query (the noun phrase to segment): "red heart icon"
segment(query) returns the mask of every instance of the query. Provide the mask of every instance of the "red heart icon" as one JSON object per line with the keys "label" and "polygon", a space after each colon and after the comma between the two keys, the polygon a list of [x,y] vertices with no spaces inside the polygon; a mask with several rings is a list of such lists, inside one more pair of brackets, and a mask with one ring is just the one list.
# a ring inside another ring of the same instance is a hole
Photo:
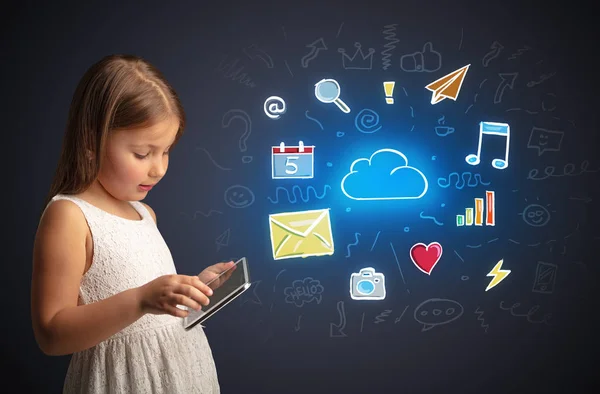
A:
{"label": "red heart icon", "polygon": [[423,272],[429,275],[433,269],[440,259],[442,255],[443,250],[441,245],[437,242],[433,242],[428,245],[422,243],[418,243],[412,246],[410,250],[410,255],[411,259],[417,268]]}

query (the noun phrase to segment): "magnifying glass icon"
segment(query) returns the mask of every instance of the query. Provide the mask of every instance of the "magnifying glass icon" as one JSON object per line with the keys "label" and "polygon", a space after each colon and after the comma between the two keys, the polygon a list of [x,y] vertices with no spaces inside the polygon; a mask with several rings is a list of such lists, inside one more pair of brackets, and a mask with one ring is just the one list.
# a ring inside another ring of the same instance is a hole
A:
{"label": "magnifying glass icon", "polygon": [[341,89],[339,84],[336,80],[332,79],[323,79],[315,84],[315,95],[318,100],[324,103],[333,103],[337,105],[344,113],[350,113],[350,108],[339,98]]}

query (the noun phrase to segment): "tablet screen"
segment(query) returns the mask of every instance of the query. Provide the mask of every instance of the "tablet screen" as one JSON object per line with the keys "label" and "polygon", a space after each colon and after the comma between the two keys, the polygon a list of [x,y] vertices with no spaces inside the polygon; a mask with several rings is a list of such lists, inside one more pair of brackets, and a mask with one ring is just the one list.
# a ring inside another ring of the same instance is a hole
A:
{"label": "tablet screen", "polygon": [[[189,328],[196,323],[203,320],[226,304],[250,286],[249,277],[245,256],[235,263],[233,267],[222,273],[216,278],[206,284],[213,289],[213,295],[209,297],[210,304],[198,311],[188,308],[189,314],[184,319],[184,327]],[[219,287],[215,289],[211,284],[215,283],[216,279],[233,269],[231,276]]]}

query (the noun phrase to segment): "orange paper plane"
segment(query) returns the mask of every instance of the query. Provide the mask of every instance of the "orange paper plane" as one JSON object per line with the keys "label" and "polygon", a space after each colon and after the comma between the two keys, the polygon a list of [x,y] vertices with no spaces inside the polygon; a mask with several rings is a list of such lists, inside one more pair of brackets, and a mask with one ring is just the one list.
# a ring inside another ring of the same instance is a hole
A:
{"label": "orange paper plane", "polygon": [[462,85],[465,76],[470,64],[442,77],[426,86],[425,88],[433,92],[431,102],[431,104],[435,104],[446,98],[456,100]]}

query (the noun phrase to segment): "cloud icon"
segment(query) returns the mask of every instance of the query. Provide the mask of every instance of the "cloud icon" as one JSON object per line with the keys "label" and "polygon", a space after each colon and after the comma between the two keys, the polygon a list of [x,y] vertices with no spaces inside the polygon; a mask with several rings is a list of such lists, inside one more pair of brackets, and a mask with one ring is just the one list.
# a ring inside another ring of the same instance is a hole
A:
{"label": "cloud icon", "polygon": [[355,200],[385,200],[418,199],[424,196],[428,189],[428,181],[421,171],[408,165],[408,160],[404,154],[396,150],[387,148],[378,150],[372,154],[370,158],[361,158],[356,160],[351,164],[349,173],[344,176],[341,183],[342,192],[348,197]]}

